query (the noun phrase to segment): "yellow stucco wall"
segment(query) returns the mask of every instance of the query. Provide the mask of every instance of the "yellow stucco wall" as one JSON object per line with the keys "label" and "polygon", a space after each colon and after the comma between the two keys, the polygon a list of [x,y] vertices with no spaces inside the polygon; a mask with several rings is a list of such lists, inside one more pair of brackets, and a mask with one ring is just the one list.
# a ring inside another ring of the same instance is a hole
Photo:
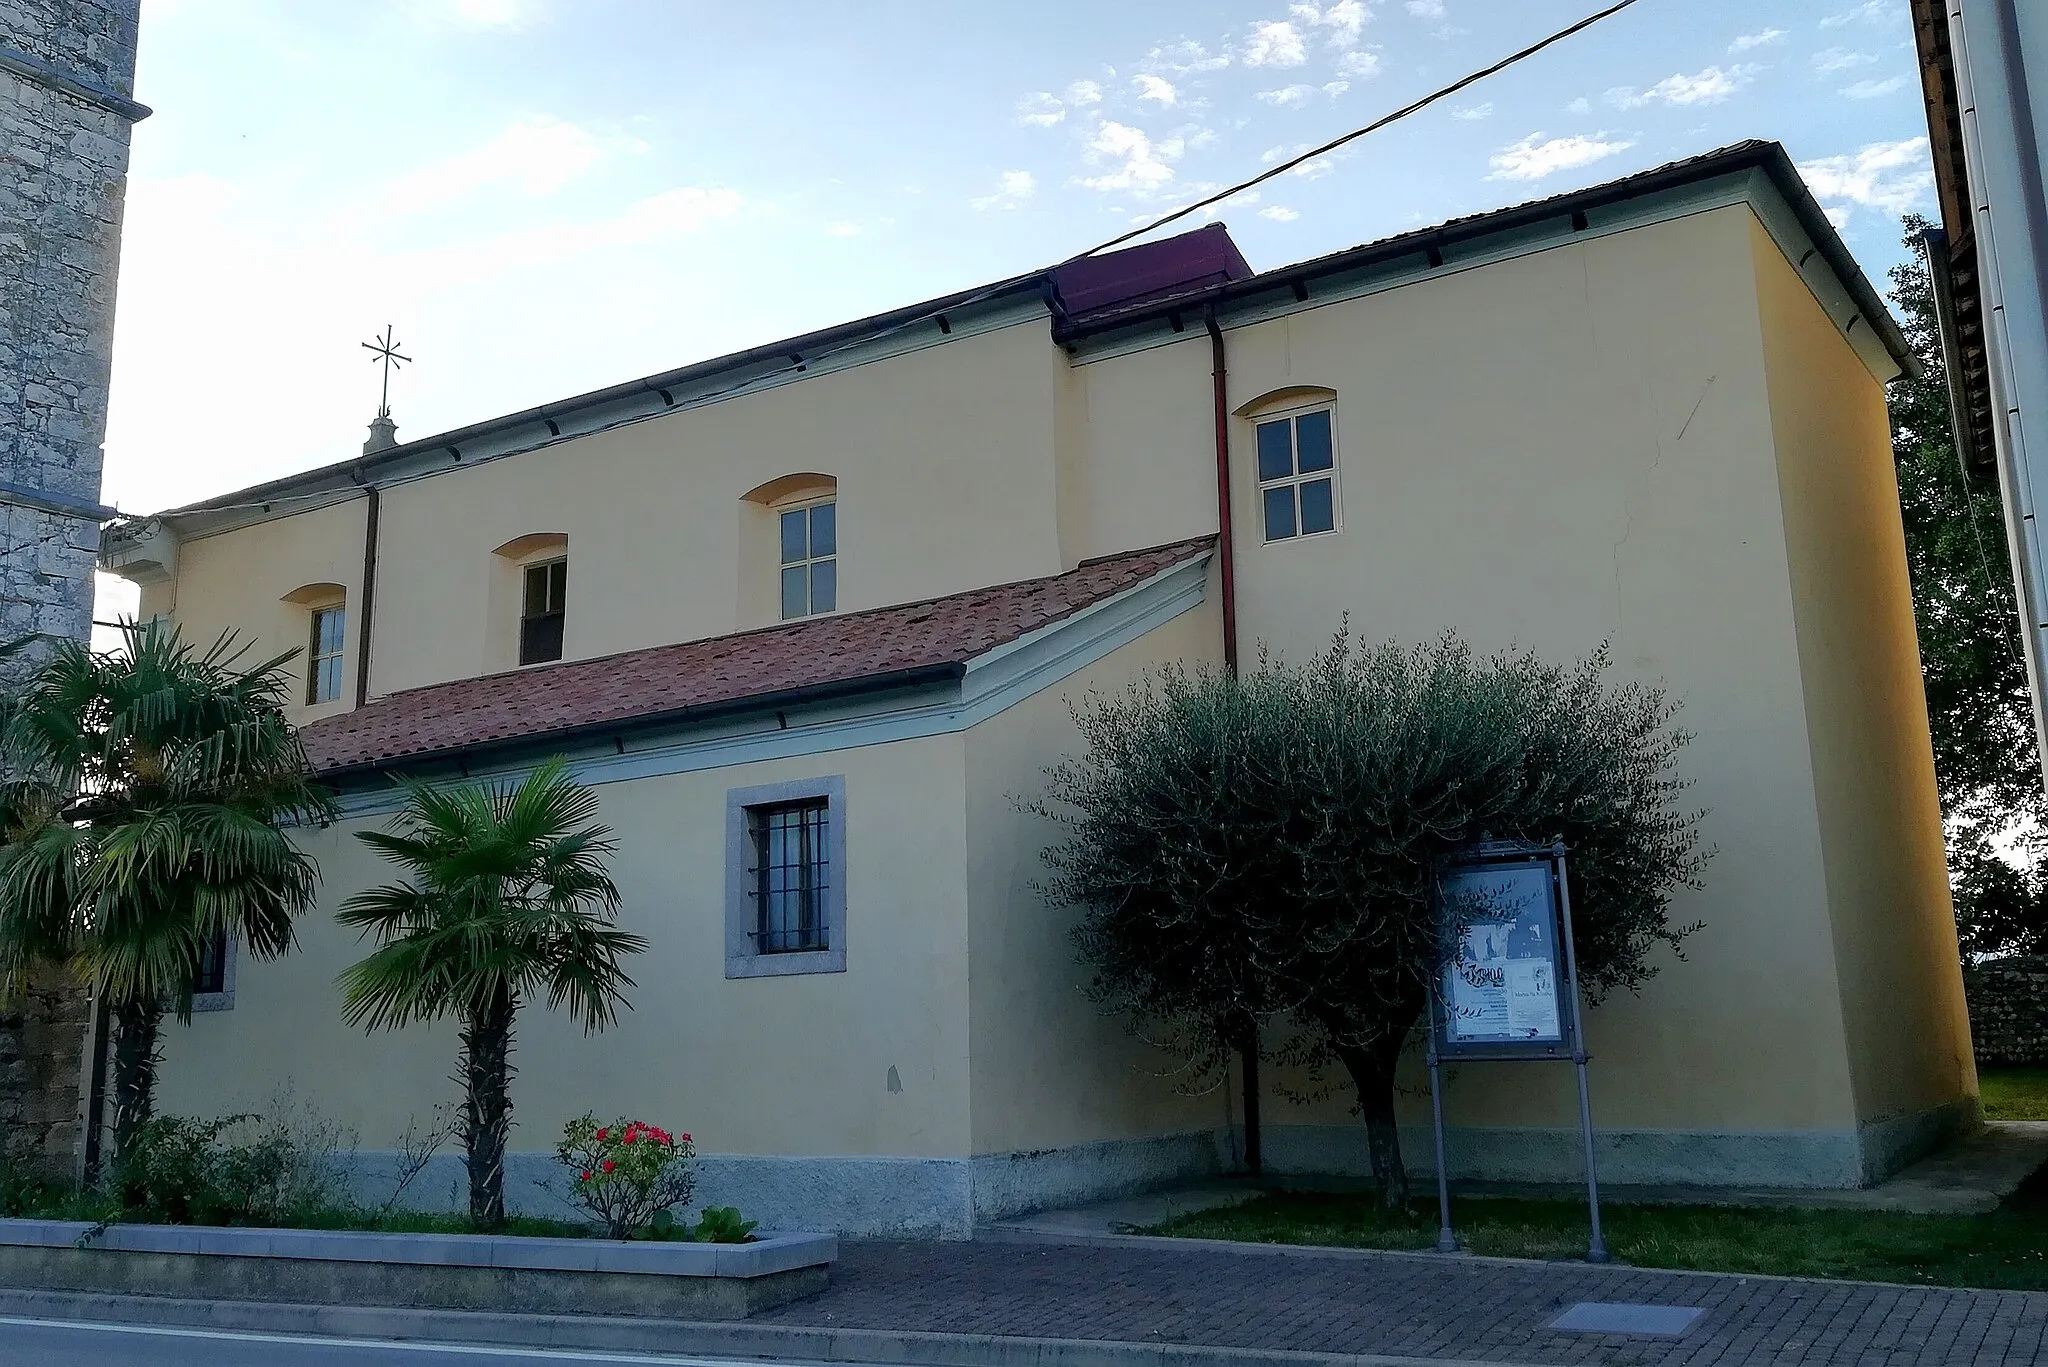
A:
{"label": "yellow stucco wall", "polygon": [[[1356,638],[1416,642],[1452,629],[1482,650],[1521,645],[1565,661],[1611,641],[1618,676],[1665,680],[1684,703],[1683,723],[1698,736],[1682,757],[1718,857],[1708,866],[1705,891],[1678,897],[1674,917],[1707,923],[1640,996],[1614,997],[1591,1017],[1601,1123],[1611,1126],[1743,1130],[1852,1128],[1858,1116],[1846,1054],[1763,350],[1748,208],[1736,207],[1554,249],[1229,331],[1231,407],[1290,384],[1336,389],[1342,532],[1267,546],[1261,539],[1250,421],[1232,420],[1240,637],[1247,655],[1262,640],[1297,661],[1323,646],[1347,614]],[[1187,406],[1208,372],[1207,340],[1194,334],[1168,349],[1089,364],[1093,404],[1135,413]],[[1452,1099],[1453,1120],[1467,1124],[1572,1124],[1571,1088],[1548,1069],[1462,1068]],[[1135,472],[1181,444],[1147,445],[1136,434],[1097,455]],[[1156,533],[1110,521],[1126,505],[1112,500],[1093,509],[1104,544]],[[1349,1123],[1341,1102],[1307,1109],[1275,1104],[1271,1119]],[[1137,476],[1096,473],[1104,487]]]}
{"label": "yellow stucco wall", "polygon": [[[259,523],[224,537],[194,539],[179,547],[176,580],[146,589],[139,609],[144,618],[169,613],[187,641],[204,648],[227,630],[248,646],[247,663],[294,650],[300,653],[291,663],[291,717],[299,724],[352,707],[356,684],[358,619],[367,500],[355,499]],[[315,706],[305,706],[305,670],[310,628],[309,609],[283,599],[306,584],[335,583],[344,587],[347,637],[340,700]]]}
{"label": "yellow stucco wall", "polygon": [[1768,237],[1757,228],[1753,241],[1769,385],[1826,876],[1858,1113],[1867,1120],[1900,1116],[1976,1094],[1976,1084],[1937,798],[1885,397]]}
{"label": "yellow stucco wall", "polygon": [[966,732],[971,1060],[974,1153],[995,1154],[1213,1128],[1226,1121],[1225,1096],[1187,1097],[1160,1076],[1171,1064],[1086,998],[1085,975],[1069,936],[1076,917],[1071,909],[1049,908],[1031,885],[1046,873],[1040,851],[1060,839],[1059,827],[1022,811],[1020,803],[1043,794],[1044,769],[1080,746],[1068,700],[1117,692],[1130,680],[1169,662],[1214,662],[1221,658],[1213,563],[1206,601],[1045,691],[1033,696]]}
{"label": "yellow stucco wall", "polygon": [[[1520,644],[1562,661],[1610,643],[1618,676],[1668,683],[1695,738],[1681,759],[1716,857],[1673,915],[1706,926],[1639,996],[1617,995],[1590,1018],[1597,1119],[1611,1129],[1838,1132],[1973,1092],[1879,389],[1743,206],[1598,237],[1229,330],[1231,407],[1290,384],[1337,391],[1341,534],[1262,545],[1250,421],[1231,423],[1241,645],[1304,659],[1348,617],[1355,638],[1417,642],[1451,628],[1483,650]],[[1144,1055],[1082,998],[1064,929],[1027,890],[1045,834],[1009,806],[1072,739],[1061,696],[1159,659],[1214,657],[1215,609],[1208,605],[968,734],[786,764],[605,786],[606,817],[620,826],[629,923],[660,930],[629,1022],[594,1047],[535,1012],[522,1035],[523,1147],[544,1147],[563,1115],[669,1097],[709,1150],[965,1156],[1169,1132],[1220,1118],[1221,1099],[1187,1102],[1145,1075]],[[1215,530],[1209,342],[1197,328],[1171,344],[1069,365],[1040,320],[387,490],[373,682],[377,693],[484,671],[493,547],[532,531],[569,536],[568,656],[582,657],[750,627],[739,582],[740,497],[775,476],[811,470],[839,480],[842,607],[905,601],[1059,571],[1082,559]],[[246,965],[238,1008],[174,1033],[165,1105],[204,1113],[251,1103],[255,1081],[318,1066],[375,1146],[448,1088],[449,1032],[364,1040],[340,1027],[327,983],[350,951],[323,914],[308,921],[306,954],[279,966]],[[845,976],[726,982],[721,975],[723,791],[819,771],[847,773],[855,886],[893,890],[878,910],[856,890]],[[299,583],[360,576],[361,504],[186,542],[176,589],[180,621],[282,630],[272,605]],[[1558,1069],[1463,1067],[1449,1097],[1454,1123],[1489,1126],[1574,1124],[1572,1090]],[[332,898],[372,876],[362,856],[332,833],[321,838]],[[1268,1119],[1351,1124],[1342,1101],[1296,1109],[1274,1098]],[[252,1058],[259,1066],[227,1077],[201,1063],[202,1046]]]}
{"label": "yellow stucco wall", "polygon": [[[693,1135],[704,1153],[960,1156],[969,1151],[963,765],[961,737],[946,735],[778,761],[599,785],[602,820],[616,827],[619,851],[611,865],[624,897],[621,924],[650,938],[650,950],[630,963],[632,1010],[611,1030],[590,1039],[566,1019],[529,1002],[517,1022],[514,1151],[548,1151],[567,1119],[589,1108],[609,1116],[627,1110]],[[215,1115],[262,1108],[283,1082],[356,1131],[365,1149],[390,1148],[409,1121],[454,1098],[455,1029],[448,1025],[366,1035],[343,1024],[333,976],[367,950],[331,918],[340,900],[393,874],[352,837],[372,821],[352,820],[308,838],[323,873],[321,905],[300,923],[301,949],[277,963],[238,963],[235,1008],[168,1027],[159,1107],[174,1114]],[[725,971],[724,839],[728,788],[844,774],[847,816],[848,970],[843,973],[726,980]],[[886,1085],[893,1066],[902,1090]]]}

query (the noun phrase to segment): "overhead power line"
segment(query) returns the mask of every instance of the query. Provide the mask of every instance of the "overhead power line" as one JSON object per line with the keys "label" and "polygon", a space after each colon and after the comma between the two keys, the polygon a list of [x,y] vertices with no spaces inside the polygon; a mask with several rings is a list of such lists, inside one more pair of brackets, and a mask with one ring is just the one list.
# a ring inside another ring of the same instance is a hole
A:
{"label": "overhead power line", "polygon": [[1408,117],[1513,66],[1636,4],[1639,0],[1622,0],[1546,37],[1541,40],[1429,94],[1381,118],[1288,159],[1252,177],[1108,240],[1060,264],[1066,265],[1114,247],[1232,197],[1286,173],[1307,162]]}

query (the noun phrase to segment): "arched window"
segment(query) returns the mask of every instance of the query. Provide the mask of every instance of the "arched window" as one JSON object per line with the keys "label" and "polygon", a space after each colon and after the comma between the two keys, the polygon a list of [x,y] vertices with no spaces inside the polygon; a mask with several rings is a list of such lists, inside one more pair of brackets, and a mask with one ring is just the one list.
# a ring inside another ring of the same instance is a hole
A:
{"label": "arched window", "polygon": [[511,599],[517,606],[516,663],[521,666],[556,661],[563,657],[566,622],[567,558],[568,537],[560,533],[529,533],[502,544],[493,553],[507,568],[514,581],[501,587],[494,599]]}
{"label": "arched window", "polygon": [[1340,525],[1334,390],[1318,386],[1290,386],[1261,396],[1235,411],[1253,423],[1262,529],[1267,543],[1336,532]]}
{"label": "arched window", "polygon": [[335,583],[315,583],[302,586],[285,595],[283,601],[306,611],[301,636],[305,640],[306,684],[303,697],[306,704],[315,705],[337,701],[341,698],[346,654],[345,588]]}
{"label": "arched window", "polygon": [[[764,510],[773,519],[773,591],[779,619],[790,620],[837,611],[839,562],[836,479],[828,475],[805,473],[784,476],[759,486],[744,496],[743,506]],[[749,577],[771,570],[754,546],[755,536],[743,536],[743,553],[749,562],[743,572]],[[761,519],[757,512],[748,519],[757,525]]]}

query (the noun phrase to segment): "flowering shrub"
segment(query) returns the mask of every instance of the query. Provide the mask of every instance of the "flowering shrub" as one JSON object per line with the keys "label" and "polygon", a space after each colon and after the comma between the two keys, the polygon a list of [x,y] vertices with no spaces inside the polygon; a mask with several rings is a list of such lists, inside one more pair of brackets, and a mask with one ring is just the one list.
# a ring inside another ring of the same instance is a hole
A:
{"label": "flowering shrub", "polygon": [[603,1224],[609,1238],[625,1239],[658,1223],[668,1226],[673,1220],[657,1221],[656,1217],[687,1201],[694,1187],[694,1148],[689,1134],[675,1135],[642,1121],[621,1119],[602,1126],[591,1113],[570,1121],[556,1150],[558,1159],[572,1171],[571,1196]]}

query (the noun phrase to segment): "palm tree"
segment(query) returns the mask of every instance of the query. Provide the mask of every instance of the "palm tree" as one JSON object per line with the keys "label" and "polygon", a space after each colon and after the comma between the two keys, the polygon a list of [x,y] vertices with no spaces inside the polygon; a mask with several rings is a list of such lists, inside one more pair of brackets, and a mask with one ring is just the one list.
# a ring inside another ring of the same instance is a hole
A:
{"label": "palm tree", "polygon": [[120,1154],[153,1110],[160,1024],[167,1009],[188,1022],[195,982],[207,951],[232,936],[255,958],[278,958],[294,945],[293,918],[312,904],[318,872],[284,828],[330,818],[332,802],[311,780],[297,733],[284,717],[290,653],[243,668],[231,635],[201,654],[183,642],[175,627],[127,623],[122,651],[96,653],[76,641],[55,641],[45,661],[0,708],[0,973],[16,986],[37,962],[67,962],[93,989],[114,1022],[115,1154]]}
{"label": "palm tree", "polygon": [[511,1117],[509,1090],[515,1015],[524,1000],[544,990],[549,1009],[567,1008],[591,1032],[614,1022],[631,982],[620,961],[647,948],[644,937],[615,928],[619,894],[603,863],[615,848],[609,827],[589,823],[599,810],[595,793],[571,779],[559,758],[539,766],[517,786],[405,784],[407,799],[390,832],[358,832],[358,838],[412,874],[412,881],[375,888],[348,899],[337,915],[343,923],[375,935],[381,947],[339,975],[347,1021],[373,1030],[453,1016],[460,1022],[459,1074],[467,1092],[462,1120],[470,1188],[470,1215],[480,1229],[504,1222],[503,1164]]}

